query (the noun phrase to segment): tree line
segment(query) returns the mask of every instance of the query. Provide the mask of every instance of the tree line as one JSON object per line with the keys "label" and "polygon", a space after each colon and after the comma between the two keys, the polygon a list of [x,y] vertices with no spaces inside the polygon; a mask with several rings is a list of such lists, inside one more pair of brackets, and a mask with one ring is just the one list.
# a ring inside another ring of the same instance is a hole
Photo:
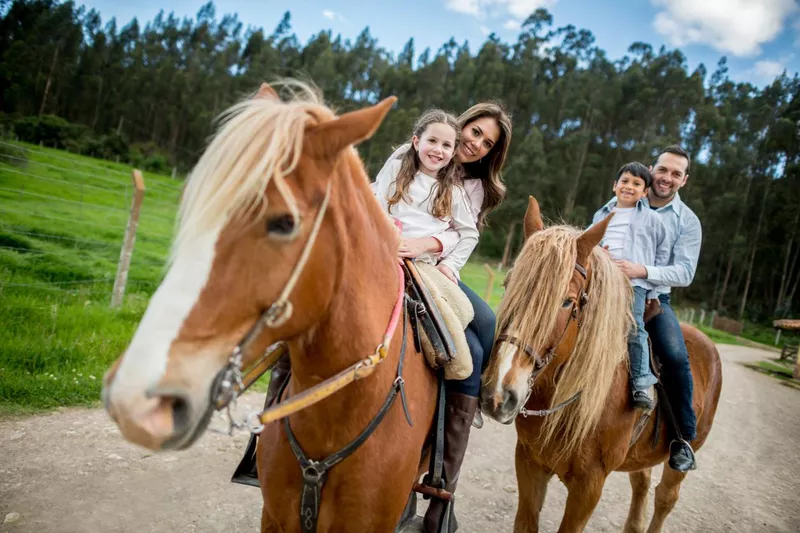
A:
{"label": "tree line", "polygon": [[[528,16],[515,42],[505,42],[493,33],[476,47],[450,39],[437,50],[417,50],[412,38],[396,56],[384,49],[366,27],[353,41],[323,30],[302,44],[292,30],[290,12],[286,12],[271,32],[243,24],[234,13],[219,16],[212,2],[202,7],[194,18],[180,18],[162,12],[151,21],[103,22],[100,13],[71,3],[52,0],[7,0],[0,5],[0,105],[4,132],[29,140],[54,135],[57,144],[102,157],[145,158],[155,166],[190,168],[206,143],[214,118],[229,105],[255,90],[260,82],[290,75],[314,81],[334,108],[344,112],[395,94],[400,102],[375,137],[359,150],[373,176],[396,145],[404,141],[421,110],[438,106],[457,113],[482,100],[500,100],[513,117],[513,141],[504,177],[509,190],[505,203],[491,216],[477,252],[483,257],[501,257],[507,236],[522,217],[528,193],[537,196],[547,217],[586,226],[593,212],[609,199],[616,168],[634,159],[650,164],[660,147],[680,142],[693,156],[689,181],[681,195],[703,222],[703,247],[695,282],[678,293],[678,298],[730,316],[762,321],[800,311],[800,234],[800,78],[783,75],[764,87],[731,80],[723,57],[710,73],[703,64],[692,71],[680,50],[632,42],[625,57],[613,60],[596,44],[592,32],[572,26],[554,27],[551,14],[542,8]],[[512,245],[518,250],[521,238],[517,229]]]}

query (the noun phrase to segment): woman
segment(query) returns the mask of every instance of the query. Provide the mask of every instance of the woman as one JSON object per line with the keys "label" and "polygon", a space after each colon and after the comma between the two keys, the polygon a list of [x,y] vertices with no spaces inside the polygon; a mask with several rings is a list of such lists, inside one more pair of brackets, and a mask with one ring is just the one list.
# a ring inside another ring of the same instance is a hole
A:
{"label": "woman", "polygon": [[[442,260],[455,249],[460,237],[455,228],[451,227],[443,232],[427,238],[400,238],[399,256],[413,258],[428,253],[438,254],[440,261],[437,268],[460,287],[472,303],[475,315],[465,332],[475,371],[465,380],[446,380],[445,385],[447,398],[446,404],[443,476],[446,483],[445,489],[452,493],[455,489],[468,441],[471,424],[478,428],[484,425],[478,409],[481,374],[485,367],[493,347],[496,319],[489,305],[458,278],[458,273],[451,270]],[[468,198],[470,211],[479,230],[484,227],[487,215],[501,203],[506,193],[500,174],[508,153],[512,130],[511,120],[499,105],[492,103],[480,103],[470,108],[458,118],[461,129],[461,141],[455,157],[465,170],[463,187]],[[444,501],[433,498],[424,518],[425,532],[439,532],[447,507]],[[396,150],[389,158],[384,168],[392,161],[404,156],[411,145],[405,144]],[[454,515],[448,522],[454,523]]]}

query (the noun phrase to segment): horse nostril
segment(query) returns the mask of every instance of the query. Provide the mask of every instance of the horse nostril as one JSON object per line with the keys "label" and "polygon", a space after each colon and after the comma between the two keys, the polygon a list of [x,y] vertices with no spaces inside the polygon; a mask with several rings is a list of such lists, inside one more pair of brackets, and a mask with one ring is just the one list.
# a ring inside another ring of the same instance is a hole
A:
{"label": "horse nostril", "polygon": [[172,406],[174,429],[175,434],[182,434],[188,427],[190,420],[190,404],[184,396],[177,396],[172,399]]}
{"label": "horse nostril", "polygon": [[184,391],[169,387],[162,387],[152,389],[148,392],[147,397],[158,399],[158,405],[152,412],[171,413],[172,425],[171,431],[173,438],[181,435],[188,430],[191,419],[191,404],[188,397]]}
{"label": "horse nostril", "polygon": [[517,407],[517,403],[519,398],[518,394],[513,390],[506,390],[504,396],[504,410],[511,410]]}

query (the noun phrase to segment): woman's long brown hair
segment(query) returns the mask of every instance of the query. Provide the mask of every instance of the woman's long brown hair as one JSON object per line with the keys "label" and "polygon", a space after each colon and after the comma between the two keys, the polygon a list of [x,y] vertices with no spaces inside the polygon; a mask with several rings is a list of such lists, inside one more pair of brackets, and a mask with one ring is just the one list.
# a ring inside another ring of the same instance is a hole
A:
{"label": "woman's long brown hair", "polygon": [[512,135],[512,125],[511,118],[499,104],[492,102],[485,102],[474,105],[467,110],[458,118],[459,132],[476,120],[485,117],[491,118],[496,121],[501,132],[499,139],[486,156],[476,162],[463,164],[464,174],[464,179],[481,179],[484,191],[484,200],[479,213],[477,225],[480,230],[484,227],[486,218],[503,200],[506,194],[506,188],[502,181],[501,172],[507,157]]}
{"label": "woman's long brown hair", "polygon": [[[453,156],[451,161],[437,173],[437,180],[431,213],[435,218],[443,219],[452,215],[453,187],[461,185],[462,171],[460,165]],[[408,194],[408,190],[420,168],[420,161],[418,153],[413,144],[400,158],[402,162],[401,167],[395,179],[395,192],[388,202],[390,213],[393,206],[402,200],[411,203]],[[439,109],[425,111],[414,126],[412,135],[420,138],[431,124],[441,123],[452,127],[456,135],[456,141],[454,147],[454,154],[457,149],[460,141],[461,129],[457,120],[454,116]],[[434,194],[433,189],[430,194]]]}

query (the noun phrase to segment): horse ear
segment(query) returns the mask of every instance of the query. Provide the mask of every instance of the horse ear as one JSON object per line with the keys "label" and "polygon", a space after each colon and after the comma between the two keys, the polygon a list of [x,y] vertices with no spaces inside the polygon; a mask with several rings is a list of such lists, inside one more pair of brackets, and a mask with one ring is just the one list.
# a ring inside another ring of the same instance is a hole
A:
{"label": "horse ear", "polygon": [[279,100],[280,98],[276,91],[267,83],[262,83],[256,96],[256,98],[278,99]]}
{"label": "horse ear", "polygon": [[378,128],[397,98],[393,96],[385,99],[376,105],[347,113],[337,118],[310,128],[307,134],[306,140],[308,152],[315,158],[335,158],[342,150],[351,145],[356,145],[370,138]]}
{"label": "horse ear", "polygon": [[590,255],[595,246],[601,242],[610,221],[614,215],[613,211],[605,218],[592,226],[581,234],[577,241],[577,262],[582,265],[585,266]]}
{"label": "horse ear", "polygon": [[541,217],[539,204],[533,196],[529,196],[528,206],[525,213],[523,227],[525,241],[534,233],[543,229],[544,229],[543,223]]}

